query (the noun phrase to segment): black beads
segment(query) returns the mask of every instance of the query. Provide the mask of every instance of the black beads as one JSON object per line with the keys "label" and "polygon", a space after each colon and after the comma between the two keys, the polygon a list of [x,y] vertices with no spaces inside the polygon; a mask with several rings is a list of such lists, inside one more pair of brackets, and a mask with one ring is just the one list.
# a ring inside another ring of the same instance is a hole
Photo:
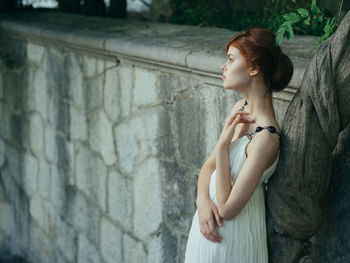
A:
{"label": "black beads", "polygon": [[243,111],[245,106],[248,104],[247,100],[245,100],[245,102],[243,106],[239,109],[239,111]]}
{"label": "black beads", "polygon": [[257,126],[255,131],[247,134],[251,140],[252,138],[252,134],[254,134],[254,133],[262,131],[263,129],[267,129],[269,132],[273,133],[277,133],[277,134],[279,137],[280,140],[280,134],[278,133],[277,132],[274,126],[267,126],[261,127],[263,126]]}
{"label": "black beads", "polygon": [[256,128],[256,132],[260,132],[263,128],[264,127],[259,126],[257,127]]}
{"label": "black beads", "polygon": [[[267,126],[261,127],[263,126],[257,126],[255,131],[250,133],[246,134],[250,139],[251,141],[252,137],[252,133],[253,134],[257,132],[261,132],[260,131],[266,128],[269,132],[274,133],[276,133],[278,135],[279,139],[281,139],[281,135],[276,131],[275,127],[270,125],[271,126]],[[240,109],[238,110],[243,111],[244,107],[249,104],[248,103],[247,99],[246,98],[244,104]]]}
{"label": "black beads", "polygon": [[276,130],[274,126],[268,126],[267,129],[272,133],[276,133]]}
{"label": "black beads", "polygon": [[262,126],[257,126],[256,128],[256,132],[259,132],[265,128],[271,132],[272,133],[276,133],[276,130],[274,126],[268,126],[260,127]]}

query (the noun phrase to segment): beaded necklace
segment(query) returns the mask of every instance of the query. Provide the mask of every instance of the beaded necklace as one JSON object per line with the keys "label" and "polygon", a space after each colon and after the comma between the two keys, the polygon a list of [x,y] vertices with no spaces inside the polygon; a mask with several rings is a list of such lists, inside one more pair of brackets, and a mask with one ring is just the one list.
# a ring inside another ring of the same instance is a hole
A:
{"label": "beaded necklace", "polygon": [[[264,129],[266,129],[270,131],[272,133],[276,133],[278,136],[280,140],[281,138],[281,134],[277,132],[274,126],[270,125],[271,126],[257,126],[255,131],[254,131],[250,133],[246,134],[250,140],[252,139],[252,135],[255,133],[259,132]],[[245,98],[245,102],[244,104],[239,110],[239,111],[243,111],[245,106],[249,104],[248,103],[246,99]]]}

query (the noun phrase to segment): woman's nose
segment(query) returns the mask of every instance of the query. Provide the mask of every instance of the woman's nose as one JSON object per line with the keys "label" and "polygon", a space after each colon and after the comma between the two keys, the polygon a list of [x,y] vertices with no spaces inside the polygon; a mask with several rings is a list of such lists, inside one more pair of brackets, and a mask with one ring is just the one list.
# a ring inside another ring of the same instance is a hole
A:
{"label": "woman's nose", "polygon": [[223,70],[224,70],[224,65],[226,64],[223,64],[219,67]]}

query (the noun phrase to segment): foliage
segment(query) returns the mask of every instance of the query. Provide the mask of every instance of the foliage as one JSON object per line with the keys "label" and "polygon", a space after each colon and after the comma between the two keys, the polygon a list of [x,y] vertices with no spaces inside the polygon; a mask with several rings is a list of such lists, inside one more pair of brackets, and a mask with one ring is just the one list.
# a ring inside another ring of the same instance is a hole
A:
{"label": "foliage", "polygon": [[339,18],[343,0],[341,2],[339,9],[339,13],[337,17],[332,17],[328,9],[318,7],[316,0],[311,0],[311,7],[308,0],[300,1],[293,0],[291,1],[285,1],[267,0],[266,5],[259,11],[250,14],[246,9],[242,12],[234,11],[229,19],[225,19],[215,7],[217,1],[213,0],[172,0],[175,10],[169,22],[181,24],[188,24],[201,26],[211,26],[228,28],[234,31],[239,31],[250,26],[258,26],[267,28],[276,34],[276,45],[280,45],[284,37],[291,38],[296,34],[321,36],[319,44],[335,31],[339,22]]}
{"label": "foliage", "polygon": [[213,7],[213,0],[189,0],[191,1],[183,0],[173,0],[174,6],[175,6],[175,10],[172,17],[170,18],[170,22],[175,23],[181,24],[185,24],[198,25],[199,27],[210,26],[216,26],[217,22],[218,10]]}
{"label": "foliage", "polygon": [[[293,29],[297,29],[302,30],[306,33],[311,33],[319,28],[323,28],[323,34],[319,40],[317,45],[319,45],[325,40],[335,31],[339,23],[340,15],[342,7],[343,1],[340,3],[338,15],[335,17],[328,17],[322,12],[321,8],[317,6],[316,0],[312,0],[311,4],[310,11],[304,8],[298,8],[297,13],[293,12],[283,14],[284,21],[277,31],[276,36],[275,45],[279,45],[282,43],[284,35],[288,39],[295,37]],[[294,3],[297,0],[293,0]],[[303,27],[303,29],[300,28]]]}

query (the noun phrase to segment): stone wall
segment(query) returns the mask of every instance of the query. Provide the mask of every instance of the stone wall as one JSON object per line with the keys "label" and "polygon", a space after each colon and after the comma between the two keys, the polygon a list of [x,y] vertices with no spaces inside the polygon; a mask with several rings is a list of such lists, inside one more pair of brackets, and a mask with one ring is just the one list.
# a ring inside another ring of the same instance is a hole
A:
{"label": "stone wall", "polygon": [[[30,262],[106,262],[150,262],[183,262],[187,238],[195,208],[196,186],[200,168],[211,152],[221,131],[224,121],[235,102],[242,97],[240,93],[223,90],[219,65],[224,62],[223,47],[234,33],[225,29],[184,26],[95,18],[64,14],[40,13],[22,13],[0,17],[1,43],[17,63],[15,69],[8,68],[2,61],[0,67],[0,243],[1,253],[23,254]],[[289,87],[274,95],[274,105],[280,126],[289,102],[300,83],[304,71],[315,51],[318,37],[297,37],[283,44],[283,51],[290,55],[295,67],[295,73]]]}

